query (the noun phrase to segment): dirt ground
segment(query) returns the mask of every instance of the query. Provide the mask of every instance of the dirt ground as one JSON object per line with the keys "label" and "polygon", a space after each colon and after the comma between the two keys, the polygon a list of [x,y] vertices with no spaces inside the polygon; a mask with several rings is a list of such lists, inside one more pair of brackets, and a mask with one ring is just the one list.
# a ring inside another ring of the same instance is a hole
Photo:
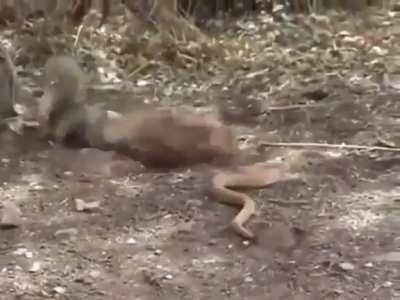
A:
{"label": "dirt ground", "polygon": [[[278,183],[264,189],[245,191],[257,201],[258,214],[248,225],[257,235],[256,244],[244,241],[234,233],[229,225],[238,209],[215,202],[208,193],[211,175],[216,171],[216,166],[204,165],[166,171],[146,169],[139,163],[115,154],[94,149],[68,149],[40,139],[34,130],[27,130],[21,137],[8,129],[0,132],[0,205],[10,200],[21,208],[23,219],[20,227],[0,229],[0,300],[23,299],[135,299],[139,300],[166,299],[294,299],[400,299],[400,275],[398,265],[400,258],[400,240],[397,236],[400,192],[400,152],[365,149],[350,149],[309,146],[300,148],[269,146],[267,142],[300,142],[396,147],[400,144],[398,130],[400,105],[396,91],[381,88],[371,90],[352,87],[344,79],[308,81],[295,88],[285,85],[273,93],[260,77],[275,75],[271,72],[241,77],[240,85],[230,80],[231,75],[196,77],[162,82],[164,94],[158,95],[158,76],[147,76],[144,84],[137,85],[133,93],[93,88],[89,92],[90,103],[103,102],[106,108],[124,112],[128,107],[151,102],[158,106],[185,105],[200,110],[209,110],[217,103],[222,104],[222,118],[235,130],[248,162],[281,159],[293,159],[301,176],[300,180]],[[87,211],[78,211],[76,203],[81,201],[94,204],[94,208]]]}
{"label": "dirt ground", "polygon": [[[93,149],[67,149],[41,141],[34,132],[27,132],[21,137],[9,131],[2,132],[0,174],[2,181],[1,200],[12,200],[21,207],[24,222],[20,228],[2,230],[0,236],[0,299],[273,299],[397,299],[399,272],[395,262],[399,260],[397,228],[400,169],[396,152],[387,152],[310,148],[303,149],[263,147],[261,141],[321,142],[372,145],[386,142],[396,144],[399,104],[397,95],[388,93],[354,93],[344,86],[313,86],[314,92],[323,89],[328,91],[317,107],[272,111],[263,116],[255,114],[253,110],[234,101],[224,116],[238,133],[238,137],[255,153],[258,161],[281,157],[286,158],[301,151],[303,180],[276,184],[266,189],[247,191],[257,202],[259,214],[249,225],[258,235],[257,243],[253,244],[242,240],[232,232],[229,224],[237,209],[216,203],[208,196],[207,189],[214,166],[206,165],[164,172],[143,168],[139,163]],[[283,91],[270,99],[271,103],[287,105],[311,96],[309,86],[295,93]],[[218,86],[192,97],[175,98],[177,105],[198,99],[222,99],[226,96]],[[86,202],[99,201],[99,207],[89,212],[76,211],[76,198]],[[107,92],[90,92],[93,99],[110,99],[110,95],[119,96],[115,91]],[[144,88],[135,95],[123,95],[127,99],[141,99],[152,90]],[[204,101],[198,107],[206,108],[209,103]]]}

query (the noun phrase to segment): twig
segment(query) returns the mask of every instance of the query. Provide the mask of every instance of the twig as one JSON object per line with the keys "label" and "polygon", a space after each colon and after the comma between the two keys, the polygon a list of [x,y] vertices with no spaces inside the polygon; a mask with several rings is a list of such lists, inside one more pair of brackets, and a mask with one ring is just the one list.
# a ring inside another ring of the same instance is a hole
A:
{"label": "twig", "polygon": [[365,150],[372,151],[376,150],[381,151],[396,152],[400,152],[400,148],[385,147],[379,146],[371,146],[359,145],[337,144],[332,144],[310,143],[298,143],[278,142],[274,143],[272,142],[263,142],[262,141],[261,146],[280,147],[290,147],[313,148],[327,148],[346,149],[350,149]]}
{"label": "twig", "polygon": [[190,56],[183,53],[178,52],[178,56],[182,58],[190,61],[194,63],[199,63],[197,62],[199,61],[194,58]]}
{"label": "twig", "polygon": [[292,105],[281,106],[267,107],[265,110],[265,112],[270,111],[275,111],[290,110],[297,109],[308,108],[321,107],[326,105],[324,104],[294,104]]}
{"label": "twig", "polygon": [[273,199],[269,199],[268,202],[269,203],[285,206],[294,205],[310,205],[310,201],[304,200],[296,200],[288,201]]}
{"label": "twig", "polygon": [[153,63],[153,61],[147,61],[147,62],[143,64],[130,73],[127,77],[127,79],[130,79],[138,73]]}
{"label": "twig", "polygon": [[74,48],[76,48],[80,38],[83,28],[84,27],[82,23],[78,28],[78,29],[75,40],[74,44]]}

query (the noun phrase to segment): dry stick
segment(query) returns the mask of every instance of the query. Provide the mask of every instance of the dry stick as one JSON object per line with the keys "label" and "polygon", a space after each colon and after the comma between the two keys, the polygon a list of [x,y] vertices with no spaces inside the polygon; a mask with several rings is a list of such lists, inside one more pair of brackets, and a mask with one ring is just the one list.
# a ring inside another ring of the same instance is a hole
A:
{"label": "dry stick", "polygon": [[292,104],[294,105],[279,106],[275,106],[267,107],[265,110],[265,112],[271,111],[275,111],[292,110],[296,109],[309,108],[320,107],[327,106],[324,104]]}
{"label": "dry stick", "polygon": [[147,61],[147,62],[141,65],[133,71],[127,76],[127,79],[130,79],[135,75],[153,63],[153,61]]}
{"label": "dry stick", "polygon": [[78,29],[75,40],[74,44],[74,48],[76,48],[80,38],[84,25],[82,23],[78,28]]}
{"label": "dry stick", "polygon": [[269,199],[268,202],[271,203],[285,206],[294,205],[300,205],[298,206],[305,205],[309,205],[311,204],[310,201],[304,200],[295,200],[289,201],[273,199]]}
{"label": "dry stick", "polygon": [[325,148],[346,149],[350,149],[365,150],[372,151],[376,150],[381,151],[396,152],[400,152],[400,148],[396,148],[377,146],[352,145],[342,144],[332,144],[310,143],[298,143],[276,142],[277,143],[270,142],[262,142],[261,144],[262,146],[281,147],[287,147],[318,148]]}

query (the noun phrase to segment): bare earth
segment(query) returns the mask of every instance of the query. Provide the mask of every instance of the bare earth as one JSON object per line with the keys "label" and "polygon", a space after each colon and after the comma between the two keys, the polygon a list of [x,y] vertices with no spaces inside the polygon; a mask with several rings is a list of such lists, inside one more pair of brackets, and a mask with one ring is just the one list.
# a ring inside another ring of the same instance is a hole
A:
{"label": "bare earth", "polygon": [[[20,228],[0,230],[0,299],[213,299],[397,299],[399,271],[396,264],[400,257],[396,250],[400,245],[397,231],[400,227],[398,220],[400,175],[399,156],[394,152],[348,151],[337,149],[305,148],[300,165],[304,180],[277,184],[265,189],[247,191],[257,202],[260,214],[249,224],[259,237],[257,244],[249,244],[234,234],[229,225],[237,209],[217,203],[207,194],[210,177],[215,170],[213,166],[205,165],[163,172],[144,168],[138,163],[113,154],[94,150],[64,149],[39,140],[34,132],[26,132],[22,138],[6,130],[1,135],[0,159],[1,200],[11,200],[19,205],[23,214],[23,224]],[[266,116],[257,115],[249,106],[241,107],[239,101],[233,102],[225,117],[252,150],[262,141],[321,142],[373,145],[378,143],[398,145],[398,95],[381,96],[376,93],[356,93],[343,86],[327,85],[327,96],[317,102],[321,106],[268,112]],[[206,107],[209,103],[205,99],[244,99],[246,95],[225,95],[219,87],[175,100],[177,105],[204,99],[195,106]],[[258,146],[256,156],[259,161],[294,155],[301,149],[264,147]],[[301,90],[270,97],[274,105],[288,105],[311,96]],[[86,212],[76,210],[76,199],[87,202],[98,201],[98,207]],[[141,100],[153,91],[144,89],[135,96],[123,95]],[[110,99],[109,92],[91,93],[91,98]],[[112,97],[120,97],[114,90]]]}

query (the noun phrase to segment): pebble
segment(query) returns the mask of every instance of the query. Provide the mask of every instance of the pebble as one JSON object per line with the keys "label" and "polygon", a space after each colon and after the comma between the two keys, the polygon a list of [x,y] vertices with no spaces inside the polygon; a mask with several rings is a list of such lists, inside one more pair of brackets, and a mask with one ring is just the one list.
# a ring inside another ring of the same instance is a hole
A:
{"label": "pebble", "polygon": [[29,251],[25,248],[19,248],[15,250],[15,252],[14,250],[12,254],[15,255],[19,256],[20,255],[24,255]]}
{"label": "pebble", "polygon": [[342,262],[344,263],[341,263],[338,265],[342,270],[347,271],[351,271],[355,269],[355,266],[353,264],[346,262]]}
{"label": "pebble", "polygon": [[176,228],[177,232],[182,233],[188,233],[192,232],[192,229],[194,225],[193,222],[183,222],[178,225],[177,226]]}
{"label": "pebble", "polygon": [[186,201],[186,205],[190,207],[199,207],[204,203],[200,200],[196,199],[191,199]]}
{"label": "pebble", "polygon": [[78,230],[75,228],[69,228],[65,229],[62,229],[58,230],[55,232],[55,236],[59,237],[60,236],[65,236],[63,235],[68,236],[76,235],[78,234]]}
{"label": "pebble", "polygon": [[53,289],[56,293],[61,294],[65,294],[66,290],[65,288],[58,286],[59,287],[54,287]]}
{"label": "pebble", "polygon": [[208,241],[208,245],[211,246],[213,246],[217,244],[217,240],[215,239],[211,239]]}
{"label": "pebble", "polygon": [[373,263],[369,262],[367,263],[365,263],[364,266],[368,268],[372,268],[373,267]]}
{"label": "pebble", "polygon": [[383,283],[382,286],[386,288],[389,288],[393,286],[393,283],[389,281],[387,281]]}
{"label": "pebble", "polygon": [[100,275],[101,274],[100,271],[96,270],[93,270],[89,272],[89,276],[94,279],[98,278]]}
{"label": "pebble", "polygon": [[151,85],[151,82],[147,80],[145,80],[139,79],[136,83],[136,84],[138,87],[142,87],[146,86]]}
{"label": "pebble", "polygon": [[127,244],[137,244],[137,241],[135,239],[131,238],[127,240]]}
{"label": "pebble", "polygon": [[100,202],[98,201],[89,202],[85,202],[84,200],[77,198],[76,197],[75,202],[76,210],[81,212],[84,211],[90,211],[100,207]]}
{"label": "pebble", "polygon": [[44,191],[46,188],[42,185],[37,184],[33,185],[30,189],[32,191]]}
{"label": "pebble", "polygon": [[9,228],[13,228],[18,227],[22,224],[22,220],[21,216],[22,214],[20,209],[17,205],[12,202],[7,201],[3,203],[3,207],[1,211],[0,226],[0,228],[6,229]]}
{"label": "pebble", "polygon": [[29,268],[29,272],[35,273],[36,272],[40,270],[41,266],[40,262],[37,261],[33,262],[33,263],[30,269]]}

